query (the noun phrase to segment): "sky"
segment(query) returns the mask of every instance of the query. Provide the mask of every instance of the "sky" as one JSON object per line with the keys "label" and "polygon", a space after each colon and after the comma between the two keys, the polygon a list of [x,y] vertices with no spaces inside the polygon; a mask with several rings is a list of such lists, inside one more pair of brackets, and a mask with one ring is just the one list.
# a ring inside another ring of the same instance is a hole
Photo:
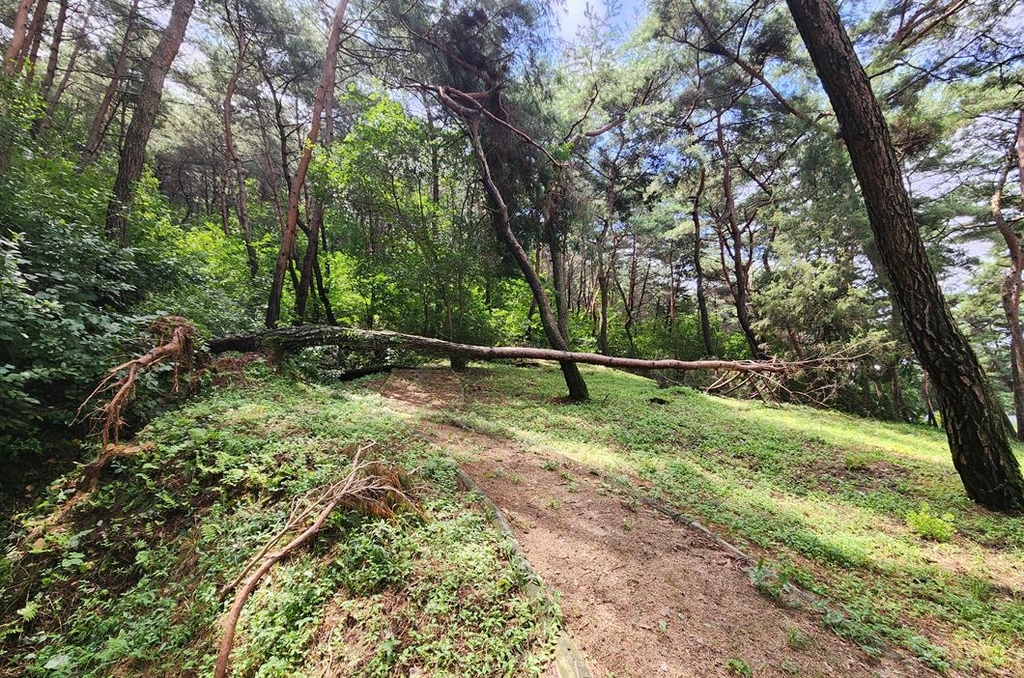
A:
{"label": "sky", "polygon": [[[564,4],[556,9],[560,27],[560,34],[563,40],[573,42],[579,28],[586,23],[586,10],[588,5],[602,11],[606,0],[564,0]],[[639,20],[647,11],[647,0],[621,0],[618,11],[613,20],[627,33],[638,24]]]}

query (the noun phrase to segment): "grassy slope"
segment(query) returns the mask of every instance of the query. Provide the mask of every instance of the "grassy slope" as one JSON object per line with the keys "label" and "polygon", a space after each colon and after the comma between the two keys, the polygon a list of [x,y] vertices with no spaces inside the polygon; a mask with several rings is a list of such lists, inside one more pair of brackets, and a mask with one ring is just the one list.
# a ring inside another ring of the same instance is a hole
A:
{"label": "grassy slope", "polygon": [[[933,667],[1024,675],[1024,517],[1006,517],[977,507],[965,497],[941,431],[915,426],[884,423],[799,407],[768,407],[755,403],[709,397],[684,388],[660,390],[648,380],[605,369],[588,369],[586,375],[594,401],[581,405],[558,404],[564,388],[557,368],[519,369],[493,366],[464,378],[465,398],[451,415],[490,434],[511,436],[537,448],[553,450],[621,476],[639,476],[651,484],[650,492],[678,508],[712,522],[731,539],[763,555],[793,581],[823,594],[843,607],[823,615],[824,622],[873,652],[887,642],[902,646]],[[951,524],[956,532],[947,543],[924,538],[921,532],[939,534]],[[670,401],[667,405],[649,402],[654,396]]]}
{"label": "grassy slope", "polygon": [[286,520],[292,501],[346,473],[352,448],[371,440],[378,444],[364,458],[386,458],[416,470],[414,495],[430,518],[425,523],[408,514],[394,523],[340,512],[312,546],[273,569],[247,604],[236,639],[233,676],[316,676],[329,663],[344,676],[407,675],[416,666],[432,676],[536,675],[545,660],[554,629],[539,625],[523,591],[526,576],[508,559],[507,544],[457,489],[453,464],[423,442],[371,392],[357,386],[335,390],[259,375],[244,387],[220,388],[147,426],[136,442],[150,444],[132,457],[113,460],[98,489],[30,544],[19,538],[74,495],[72,482],[55,482],[45,502],[18,519],[0,563],[0,675],[55,676],[170,676],[211,675],[220,633],[218,591]]}

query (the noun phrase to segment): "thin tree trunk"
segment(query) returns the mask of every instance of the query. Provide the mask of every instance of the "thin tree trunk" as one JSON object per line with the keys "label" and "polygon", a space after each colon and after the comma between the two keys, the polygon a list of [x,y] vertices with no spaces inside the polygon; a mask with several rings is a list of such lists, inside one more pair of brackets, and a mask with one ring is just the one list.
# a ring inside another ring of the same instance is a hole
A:
{"label": "thin tree trunk", "polygon": [[17,5],[12,26],[12,36],[5,53],[3,71],[8,75],[13,75],[17,73],[21,63],[19,58],[25,48],[28,38],[29,12],[33,4],[33,0],[21,0]]}
{"label": "thin tree trunk", "polygon": [[63,75],[55,90],[51,91],[47,97],[47,111],[40,129],[45,130],[51,123],[54,112],[68,86],[83,45],[86,43],[93,11],[97,0],[91,0],[85,12]]}
{"label": "thin tree trunk", "polygon": [[124,33],[118,53],[115,59],[111,75],[105,88],[104,93],[92,122],[85,146],[80,157],[79,164],[84,165],[92,161],[101,151],[110,120],[111,106],[120,86],[137,19],[139,0],[133,0],[127,15]]}
{"label": "thin tree trunk", "polygon": [[258,272],[258,260],[257,253],[252,243],[252,237],[247,205],[246,173],[242,162],[234,143],[232,123],[232,102],[237,85],[243,71],[248,46],[248,42],[242,35],[242,27],[239,19],[238,34],[238,52],[235,68],[227,85],[223,106],[223,116],[225,143],[225,149],[234,170],[236,183],[235,209],[246,250],[250,277],[255,278]]}
{"label": "thin tree trunk", "polygon": [[[300,324],[305,322],[306,307],[314,275],[320,276],[318,257],[318,247],[320,238],[324,228],[324,213],[322,201],[314,197],[309,231],[307,235],[307,246],[301,266],[299,283],[295,291],[295,307],[296,323]],[[330,144],[333,140],[333,117],[335,81],[335,74],[332,73],[328,91],[328,96],[324,109],[324,144]],[[320,297],[322,301],[327,296],[321,291]],[[328,315],[333,318],[328,305]],[[322,286],[322,280],[318,283]]]}
{"label": "thin tree trunk", "polygon": [[306,175],[311,158],[313,145],[317,143],[323,110],[332,92],[335,76],[339,43],[348,0],[340,0],[335,10],[332,20],[325,61],[318,90],[314,98],[310,130],[306,142],[303,146],[297,168],[291,183],[285,228],[275,270],[275,274],[268,301],[266,320],[266,327],[271,328],[276,326],[280,318],[284,280],[293,251],[299,216],[299,204]]}
{"label": "thin tree trunk", "polygon": [[731,286],[738,320],[751,352],[752,357],[759,359],[765,358],[765,354],[760,345],[759,340],[752,328],[749,312],[749,296],[750,292],[748,270],[743,260],[743,238],[739,226],[732,184],[732,171],[729,151],[725,143],[721,112],[718,113],[716,131],[716,142],[722,158],[723,190],[726,203],[726,217],[730,240],[728,250],[731,260],[735,284]]}
{"label": "thin tree trunk", "polygon": [[59,60],[59,52],[63,37],[63,31],[66,20],[68,8],[69,0],[60,0],[59,8],[53,31],[52,39],[50,45],[46,71],[40,86],[40,92],[43,99],[47,98],[51,87],[54,81]]}
{"label": "thin tree trunk", "polygon": [[[509,210],[491,175],[490,166],[480,140],[479,127],[479,119],[473,118],[467,121],[470,139],[478,159],[483,177],[485,190],[495,212],[492,221],[498,236],[509,249],[532,291],[548,341],[555,350],[562,351],[569,351],[568,342],[560,332],[541,281],[531,264],[528,255],[512,231]],[[564,360],[559,363],[572,401],[586,401],[589,396],[586,384],[575,362]]]}
{"label": "thin tree trunk", "polygon": [[545,231],[551,256],[552,280],[554,290],[556,317],[559,330],[568,343],[570,338],[569,333],[565,251],[564,244],[556,224],[552,223],[553,213],[557,210],[553,206],[545,223]]}
{"label": "thin tree trunk", "polygon": [[953,459],[969,497],[990,508],[1002,510],[1024,509],[1024,480],[1007,438],[1002,412],[974,352],[954,321],[929,261],[914,215],[885,119],[834,4],[829,0],[786,0],[836,115],[857,177],[879,253],[892,282],[893,298],[915,353],[938,390],[941,412]]}
{"label": "thin tree trunk", "polygon": [[107,236],[117,239],[125,248],[129,243],[128,216],[136,185],[142,174],[146,147],[158,113],[165,78],[178,52],[186,31],[195,0],[175,0],[169,22],[149,60],[135,112],[132,118],[121,154],[112,197],[108,205],[106,220]]}
{"label": "thin tree trunk", "polygon": [[702,165],[700,171],[697,190],[693,198],[692,211],[692,219],[694,228],[693,259],[695,271],[696,296],[701,333],[701,338],[706,358],[714,355],[709,317],[706,297],[702,259],[703,250],[701,235],[701,227],[699,214],[700,202],[705,187],[706,173],[705,169]]}
{"label": "thin tree trunk", "polygon": [[48,10],[49,0],[39,0],[33,15],[26,39],[27,50],[23,48],[22,54],[18,58],[16,69],[19,73],[27,62],[27,68],[26,83],[31,83],[34,76],[35,67],[41,42]]}
{"label": "thin tree trunk", "polygon": [[[1008,149],[1006,160],[998,178],[990,206],[994,222],[1008,249],[1010,267],[1002,285],[1001,300],[1010,341],[1012,389],[1016,419],[1015,435],[1018,440],[1024,441],[1024,353],[1024,335],[1020,320],[1020,306],[1022,286],[1022,273],[1024,273],[1024,252],[1021,241],[1016,232],[1004,219],[1002,211],[1002,197],[1004,188],[1014,161],[1013,146]],[[1018,124],[1017,139],[1018,144],[1024,133],[1024,113],[1021,113]],[[1018,164],[1018,171],[1024,171]]]}

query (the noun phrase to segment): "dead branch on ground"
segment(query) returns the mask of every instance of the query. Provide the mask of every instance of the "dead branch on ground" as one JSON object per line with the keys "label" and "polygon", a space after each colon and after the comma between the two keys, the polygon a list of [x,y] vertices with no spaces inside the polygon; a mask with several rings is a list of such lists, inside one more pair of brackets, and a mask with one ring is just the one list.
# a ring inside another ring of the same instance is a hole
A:
{"label": "dead branch on ground", "polygon": [[[215,671],[215,678],[225,678],[228,674],[228,662],[237,626],[243,607],[263,576],[277,563],[284,559],[320,532],[332,512],[341,505],[376,517],[392,517],[401,507],[420,512],[406,493],[409,484],[408,477],[402,469],[382,461],[362,461],[359,456],[375,444],[371,443],[359,448],[353,458],[350,470],[346,477],[324,487],[313,490],[294,502],[287,522],[244,567],[235,580],[221,589],[220,597],[240,585],[227,617]],[[297,530],[302,530],[285,545],[276,551],[271,551],[284,537]],[[313,515],[313,522],[303,527]]]}

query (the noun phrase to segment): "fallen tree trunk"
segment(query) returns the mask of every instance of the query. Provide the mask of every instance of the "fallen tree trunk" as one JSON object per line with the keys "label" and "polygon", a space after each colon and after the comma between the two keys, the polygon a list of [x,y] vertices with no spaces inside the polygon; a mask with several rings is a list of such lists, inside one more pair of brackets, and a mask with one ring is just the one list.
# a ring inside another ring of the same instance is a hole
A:
{"label": "fallen tree trunk", "polygon": [[804,368],[808,364],[774,360],[754,361],[701,360],[687,361],[668,359],[651,360],[627,358],[588,353],[529,347],[493,347],[456,343],[433,338],[383,331],[376,331],[320,325],[309,325],[270,330],[256,335],[230,337],[209,341],[208,348],[211,353],[264,351],[279,357],[303,348],[318,346],[339,346],[357,351],[377,351],[391,348],[411,351],[425,355],[476,360],[532,359],[537,360],[569,361],[610,367],[643,370],[673,370],[677,371],[718,370],[751,373],[790,373]]}

